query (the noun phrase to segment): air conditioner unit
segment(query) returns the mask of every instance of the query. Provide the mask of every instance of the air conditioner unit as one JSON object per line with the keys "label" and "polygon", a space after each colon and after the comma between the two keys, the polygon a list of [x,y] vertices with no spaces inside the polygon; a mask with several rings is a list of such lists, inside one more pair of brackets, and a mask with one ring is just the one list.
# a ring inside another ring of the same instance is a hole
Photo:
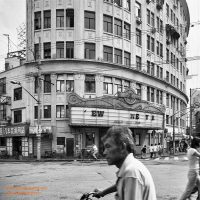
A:
{"label": "air conditioner unit", "polygon": [[146,2],[148,5],[151,1],[152,0],[146,0]]}
{"label": "air conditioner unit", "polygon": [[136,22],[139,26],[142,22],[141,17],[138,17],[137,15],[136,20]]}
{"label": "air conditioner unit", "polygon": [[177,9],[177,5],[175,4],[173,4],[173,8],[176,9]]}
{"label": "air conditioner unit", "polygon": [[169,45],[171,44],[171,41],[168,39],[166,39],[166,44]]}

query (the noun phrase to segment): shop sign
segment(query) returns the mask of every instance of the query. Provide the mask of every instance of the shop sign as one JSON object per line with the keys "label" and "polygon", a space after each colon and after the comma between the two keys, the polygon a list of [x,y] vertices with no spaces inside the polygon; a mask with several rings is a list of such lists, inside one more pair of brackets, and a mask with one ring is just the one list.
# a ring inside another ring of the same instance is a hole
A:
{"label": "shop sign", "polygon": [[103,109],[79,107],[72,107],[71,110],[71,124],[74,125],[94,125],[99,126],[104,125],[108,126],[115,125],[126,125],[130,127],[137,127],[146,128],[153,127],[162,129],[163,127],[163,116],[162,114],[158,114],[145,112],[129,111],[125,110]]}
{"label": "shop sign", "polygon": [[38,134],[39,132],[39,135],[43,133],[44,134],[48,134],[52,133],[52,129],[50,125],[49,127],[43,126],[38,126],[40,127],[36,126],[30,126],[29,129],[29,134]]}
{"label": "shop sign", "polygon": [[0,130],[0,135],[1,137],[10,136],[25,136],[26,132],[26,127],[25,125],[23,126],[13,126],[7,127],[9,126],[3,127],[1,127]]}

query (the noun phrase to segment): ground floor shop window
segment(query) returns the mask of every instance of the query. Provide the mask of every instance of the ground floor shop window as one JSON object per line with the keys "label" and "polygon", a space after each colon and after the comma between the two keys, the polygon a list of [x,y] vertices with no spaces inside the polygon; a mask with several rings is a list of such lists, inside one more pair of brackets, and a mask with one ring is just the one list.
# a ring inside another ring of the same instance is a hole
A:
{"label": "ground floor shop window", "polygon": [[57,145],[65,145],[65,137],[57,137]]}

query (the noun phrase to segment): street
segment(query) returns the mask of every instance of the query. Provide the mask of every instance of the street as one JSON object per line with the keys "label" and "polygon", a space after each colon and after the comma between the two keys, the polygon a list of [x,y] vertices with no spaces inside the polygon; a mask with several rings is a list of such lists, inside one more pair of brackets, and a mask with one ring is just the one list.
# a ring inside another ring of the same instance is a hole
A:
{"label": "street", "polygon": [[[21,162],[0,162],[0,200],[28,200],[32,199],[47,200],[54,200],[61,199],[76,200],[80,199],[81,195],[86,192],[89,192],[96,188],[103,189],[111,185],[115,182],[115,173],[118,169],[113,166],[107,166],[107,162],[103,161],[86,163],[76,161],[72,162],[31,162],[27,163]],[[147,160],[142,160],[142,161],[150,171],[153,177],[156,187],[158,200],[173,200],[178,199],[183,191],[187,181],[187,161],[180,160],[178,161],[171,160],[167,161],[162,160],[158,161]],[[114,199],[113,195],[110,195],[101,199],[105,200],[110,200]]]}

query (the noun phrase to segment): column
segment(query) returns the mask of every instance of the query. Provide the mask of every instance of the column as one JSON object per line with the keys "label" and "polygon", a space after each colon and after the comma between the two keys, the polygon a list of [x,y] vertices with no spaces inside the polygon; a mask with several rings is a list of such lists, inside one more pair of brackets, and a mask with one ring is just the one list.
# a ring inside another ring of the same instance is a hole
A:
{"label": "column", "polygon": [[96,75],[95,79],[96,85],[96,96],[98,97],[103,96],[103,83],[104,77],[100,75]]}
{"label": "column", "polygon": [[74,89],[75,93],[82,97],[84,97],[84,89],[85,83],[84,85],[85,75],[83,74],[75,74],[74,77],[74,83],[75,81],[74,85]]}
{"label": "column", "polygon": [[146,102],[147,98],[147,87],[143,85],[141,87],[141,100],[145,100]]}

